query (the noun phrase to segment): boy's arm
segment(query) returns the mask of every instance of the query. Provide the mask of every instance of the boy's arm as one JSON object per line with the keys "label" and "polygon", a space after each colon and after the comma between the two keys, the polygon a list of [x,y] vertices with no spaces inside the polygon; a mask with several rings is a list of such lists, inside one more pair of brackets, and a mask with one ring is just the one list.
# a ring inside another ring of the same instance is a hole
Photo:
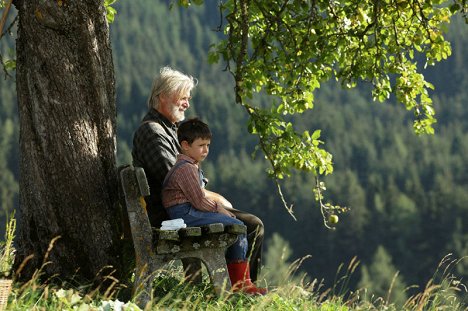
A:
{"label": "boy's arm", "polygon": [[[172,198],[174,202],[181,199],[185,202],[189,202],[195,209],[206,212],[217,212],[217,203],[206,196],[204,191],[200,186],[198,168],[195,164],[189,164],[180,166],[170,177],[171,177],[166,185],[166,192],[172,189],[179,193],[174,195],[177,199]],[[171,201],[166,200],[165,205],[171,206]]]}

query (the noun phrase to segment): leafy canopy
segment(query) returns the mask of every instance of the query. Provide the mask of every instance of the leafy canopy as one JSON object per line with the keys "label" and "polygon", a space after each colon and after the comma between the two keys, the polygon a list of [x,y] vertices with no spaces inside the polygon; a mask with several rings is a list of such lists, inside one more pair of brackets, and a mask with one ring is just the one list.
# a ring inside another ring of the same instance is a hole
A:
{"label": "leafy canopy", "polygon": [[[360,81],[371,83],[373,100],[382,102],[389,99],[391,94],[409,110],[414,113],[414,131],[418,134],[434,134],[433,125],[436,121],[429,90],[434,88],[421,73],[414,54],[419,53],[425,57],[425,66],[431,66],[451,55],[450,45],[443,36],[452,15],[461,7],[453,5],[444,0],[376,0],[317,1],[297,0],[269,1],[229,0],[219,5],[225,20],[223,27],[226,38],[213,46],[209,56],[211,62],[224,61],[235,79],[236,102],[245,108],[249,116],[249,131],[259,137],[259,145],[271,165],[270,175],[276,180],[281,195],[278,181],[291,174],[291,169],[310,172],[316,176],[315,197],[320,203],[326,226],[329,214],[344,211],[340,207],[322,203],[325,186],[318,178],[333,172],[332,155],[324,149],[320,131],[298,133],[290,121],[292,116],[313,108],[314,102],[314,92],[321,84],[333,79],[346,88],[354,88]],[[178,1],[187,7],[191,1]],[[266,95],[269,102],[265,105],[263,100]],[[292,213],[291,209],[282,197],[286,207]]]}
{"label": "leafy canopy", "polygon": [[[258,1],[246,0],[227,0],[219,4],[224,23],[220,28],[226,35],[225,39],[213,46],[209,56],[211,63],[223,60],[235,79],[236,102],[245,108],[249,116],[248,130],[259,137],[259,146],[271,166],[269,173],[275,180],[284,205],[292,215],[292,206],[288,208],[278,181],[290,175],[292,169],[313,173],[317,178],[314,186],[315,198],[320,204],[326,227],[329,214],[342,212],[347,209],[322,202],[325,185],[318,178],[333,172],[332,155],[324,148],[320,130],[299,132],[292,126],[291,117],[314,107],[314,92],[321,84],[333,79],[340,82],[344,88],[354,88],[360,80],[372,84],[372,99],[382,102],[389,99],[391,94],[414,114],[414,129],[417,134],[434,134],[433,125],[436,121],[428,89],[434,88],[419,71],[421,67],[416,63],[415,52],[425,56],[425,66],[431,66],[451,55],[450,44],[443,37],[452,14],[458,11],[465,14],[465,0],[375,0],[315,1],[305,0]],[[104,0],[109,23],[113,21],[116,11],[111,6],[116,0]],[[204,0],[178,0],[178,5],[202,4]],[[265,95],[268,101],[265,105]]]}
{"label": "leafy canopy", "polygon": [[[414,126],[416,133],[433,133],[434,113],[427,90],[433,87],[418,71],[414,55],[416,50],[426,56],[426,66],[446,58],[451,54],[450,44],[442,37],[452,13],[443,1],[408,1],[404,0],[380,1],[308,1],[300,0],[269,3],[258,1],[227,1],[222,8],[228,11],[226,30],[228,37],[213,49],[212,60],[217,60],[217,55],[221,55],[236,78],[237,102],[247,107],[254,123],[265,116],[256,109],[251,109],[250,99],[254,93],[263,91],[280,99],[273,103],[267,114],[275,118],[275,114],[282,115],[300,113],[313,107],[313,91],[326,81],[336,79],[345,87],[352,88],[360,80],[372,83],[374,100],[383,101],[389,99],[391,92],[409,110],[413,110],[415,115]],[[320,162],[315,162],[314,171],[329,172]],[[264,130],[255,127],[260,134]]]}

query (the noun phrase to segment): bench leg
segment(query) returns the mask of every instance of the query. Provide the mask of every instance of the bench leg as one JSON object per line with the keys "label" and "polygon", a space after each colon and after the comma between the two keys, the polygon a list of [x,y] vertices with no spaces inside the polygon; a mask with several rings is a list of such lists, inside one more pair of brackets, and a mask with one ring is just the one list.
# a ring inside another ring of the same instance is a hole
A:
{"label": "bench leg", "polygon": [[222,296],[223,291],[229,291],[231,288],[231,284],[228,273],[226,265],[224,250],[222,249],[213,249],[213,250],[202,255],[202,259],[207,269],[209,276],[214,288],[215,292],[218,297]]}

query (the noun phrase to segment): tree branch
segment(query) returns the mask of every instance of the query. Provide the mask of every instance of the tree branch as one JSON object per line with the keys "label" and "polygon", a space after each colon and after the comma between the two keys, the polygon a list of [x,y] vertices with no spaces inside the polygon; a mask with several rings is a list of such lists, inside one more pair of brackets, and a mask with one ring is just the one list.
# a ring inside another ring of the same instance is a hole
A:
{"label": "tree branch", "polygon": [[4,11],[2,15],[2,17],[0,21],[0,34],[2,34],[0,38],[3,37],[3,33],[2,33],[3,29],[5,23],[11,6],[12,0],[9,0],[6,4],[6,6]]}

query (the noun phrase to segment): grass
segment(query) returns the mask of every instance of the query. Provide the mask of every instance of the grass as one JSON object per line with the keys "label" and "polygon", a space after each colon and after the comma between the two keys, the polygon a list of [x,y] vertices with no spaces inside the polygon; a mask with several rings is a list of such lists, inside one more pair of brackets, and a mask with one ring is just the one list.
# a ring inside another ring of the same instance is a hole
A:
{"label": "grass", "polygon": [[[368,297],[368,289],[361,289],[354,292],[349,290],[349,280],[359,263],[355,257],[344,270],[344,265],[339,266],[333,287],[325,290],[322,283],[315,280],[307,282],[307,276],[296,280],[289,274],[279,286],[270,286],[268,295],[263,296],[249,296],[241,294],[227,294],[222,297],[216,297],[206,274],[202,283],[195,285],[184,282],[182,266],[176,263],[169,269],[159,271],[153,285],[154,292],[151,304],[146,310],[204,310],[221,311],[256,310],[358,311],[364,310],[413,311],[467,311],[468,291],[466,285],[452,273],[459,262],[468,258],[452,259],[451,255],[447,255],[438,266],[434,275],[423,289],[410,296],[403,306],[397,306],[389,301],[391,286],[386,297]],[[24,284],[14,283],[6,310],[63,310],[86,311],[91,310],[102,311],[121,310],[132,311],[141,309],[131,301],[122,302],[118,299],[130,290],[116,281],[107,288],[96,290],[87,285],[79,286],[67,284],[58,285],[40,281],[41,270],[37,272],[30,280]],[[12,217],[7,228],[4,242],[0,243],[3,256],[0,256],[0,266],[6,271],[11,271],[12,256],[14,256],[14,249],[12,243],[15,228],[14,217]],[[299,261],[289,267],[289,271],[297,271]],[[413,287],[406,290],[414,291]]]}
{"label": "grass", "polygon": [[[227,295],[219,298],[215,297],[210,283],[205,279],[200,285],[191,285],[184,282],[182,277],[183,273],[182,269],[176,265],[174,269],[170,269],[160,272],[154,283],[154,295],[151,306],[147,310],[211,310],[215,311],[262,310],[307,310],[314,311],[389,310],[440,311],[438,310],[463,311],[468,310],[466,302],[467,288],[449,272],[458,261],[451,260],[446,256],[439,266],[435,275],[421,291],[409,298],[404,307],[397,307],[382,297],[366,297],[366,289],[353,292],[344,290],[343,284],[335,284],[334,288],[322,291],[320,283],[314,281],[307,284],[295,284],[290,282],[271,289],[268,295],[255,297],[238,294]],[[60,286],[38,282],[37,276],[25,284],[15,284],[6,310],[76,310],[80,311],[91,310],[107,311],[114,310],[142,310],[131,302],[121,302],[117,298],[119,291],[110,290],[106,293],[93,291],[88,287],[70,287],[65,284]],[[347,270],[342,278],[337,281],[346,283]]]}
{"label": "grass", "polygon": [[13,212],[7,220],[7,222],[5,234],[4,241],[0,242],[0,277],[9,277],[11,273],[13,263],[15,256],[15,249],[13,245],[13,241],[15,236],[16,226],[16,220]]}

